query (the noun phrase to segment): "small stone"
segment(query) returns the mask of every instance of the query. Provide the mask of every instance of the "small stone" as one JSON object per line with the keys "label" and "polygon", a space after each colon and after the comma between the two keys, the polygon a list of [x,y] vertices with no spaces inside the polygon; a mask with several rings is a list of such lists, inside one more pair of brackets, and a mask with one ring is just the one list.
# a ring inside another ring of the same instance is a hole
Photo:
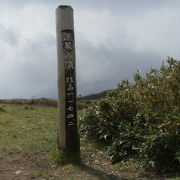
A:
{"label": "small stone", "polygon": [[21,170],[19,170],[14,173],[18,175],[20,174],[24,171]]}

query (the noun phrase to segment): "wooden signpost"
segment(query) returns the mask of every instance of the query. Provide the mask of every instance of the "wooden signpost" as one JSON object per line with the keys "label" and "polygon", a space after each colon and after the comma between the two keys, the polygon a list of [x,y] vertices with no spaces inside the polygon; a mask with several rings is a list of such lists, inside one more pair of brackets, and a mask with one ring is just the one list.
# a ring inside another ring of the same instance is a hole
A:
{"label": "wooden signpost", "polygon": [[56,24],[57,32],[58,66],[58,80],[59,112],[58,135],[58,140],[59,148],[67,150],[73,152],[79,152],[80,148],[79,137],[77,125],[77,105],[76,98],[77,100],[76,83],[76,71],[75,48],[74,27],[73,10],[70,6],[59,6],[56,10]]}

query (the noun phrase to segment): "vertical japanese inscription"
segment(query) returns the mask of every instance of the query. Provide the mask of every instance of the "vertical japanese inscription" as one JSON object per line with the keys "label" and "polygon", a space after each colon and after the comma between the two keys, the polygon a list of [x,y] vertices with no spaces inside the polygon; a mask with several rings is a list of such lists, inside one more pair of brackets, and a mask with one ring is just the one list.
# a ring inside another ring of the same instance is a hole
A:
{"label": "vertical japanese inscription", "polygon": [[74,46],[74,35],[73,31],[69,30],[64,30],[66,31],[62,31],[62,40],[64,55],[64,59],[65,77],[65,114],[66,126],[67,128],[72,127],[76,125],[77,112],[76,111],[76,80],[75,73]]}
{"label": "vertical japanese inscription", "polygon": [[76,152],[80,152],[80,146],[78,129],[77,124],[76,96],[76,70],[75,66],[76,62],[75,53],[74,27],[73,9],[71,6],[63,5],[64,6],[59,6],[56,10],[57,43],[58,71],[58,95],[59,99],[58,104],[59,109],[58,114],[59,112],[58,131],[58,147],[61,149],[65,149],[69,151]]}

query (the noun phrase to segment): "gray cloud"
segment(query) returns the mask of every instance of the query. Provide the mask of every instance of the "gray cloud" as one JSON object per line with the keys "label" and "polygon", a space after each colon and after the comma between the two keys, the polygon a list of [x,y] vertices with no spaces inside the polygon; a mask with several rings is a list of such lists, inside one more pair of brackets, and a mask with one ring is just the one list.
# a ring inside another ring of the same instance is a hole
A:
{"label": "gray cloud", "polygon": [[[88,94],[102,91],[103,90],[111,88],[115,88],[118,82],[125,79],[133,80],[133,74],[139,70],[143,75],[147,72],[150,67],[157,68],[162,64],[163,58],[158,54],[147,51],[138,52],[134,52],[130,49],[117,49],[109,48],[102,46],[98,48],[94,48],[91,44],[85,43],[85,46],[80,46],[78,57],[79,62],[77,62],[78,75],[78,92],[81,94]],[[84,55],[81,58],[80,55]]]}
{"label": "gray cloud", "polygon": [[21,97],[25,96],[26,97],[30,97],[38,95],[40,91],[44,91],[47,87],[52,87],[56,85],[57,69],[55,45],[55,40],[53,37],[47,36],[42,36],[38,42],[30,43],[23,51],[21,55],[22,60],[18,63],[17,64],[15,63],[16,68],[14,69],[13,74],[14,79],[19,87],[19,93]]}
{"label": "gray cloud", "polygon": [[0,43],[1,47],[0,52],[0,65],[1,69],[0,74],[0,98],[30,98],[33,96],[57,97],[57,68],[55,22],[55,8],[60,4],[68,4],[73,6],[75,13],[76,46],[77,62],[78,93],[83,95],[109,89],[114,88],[118,82],[124,79],[132,79],[136,70],[140,70],[143,74],[147,72],[150,67],[159,67],[167,56],[172,56],[179,59],[180,53],[180,41],[179,30],[180,26],[179,11],[180,2],[176,0],[172,1],[168,0],[160,0],[156,1],[140,0],[136,1],[130,0],[118,0],[108,1],[110,0],[88,1],[80,0],[76,1],[72,0],[68,1],[48,0],[8,0],[4,1],[0,0],[1,4],[0,29]]}
{"label": "gray cloud", "polygon": [[145,11],[150,9],[154,9],[166,7],[170,8],[175,6],[179,6],[180,4],[179,0],[160,0],[156,1],[142,0],[135,1],[131,0],[125,0],[127,1],[121,0],[110,0],[112,1],[106,0],[97,0],[99,1],[94,0],[88,1],[80,0],[76,1],[72,0],[60,0],[62,1],[56,0],[52,0],[54,1],[48,0],[22,0],[9,0],[3,1],[5,0],[0,0],[1,4],[3,4],[9,6],[13,6],[17,8],[21,8],[21,7],[39,3],[40,4],[47,4],[47,5],[52,7],[53,6],[57,7],[58,5],[62,5],[66,4],[71,5],[77,9],[85,8],[84,10],[88,9],[93,10],[101,10],[106,9],[110,11],[117,12],[115,11],[126,13],[126,12],[130,13],[131,11],[134,12],[139,12]]}
{"label": "gray cloud", "polygon": [[1,24],[0,25],[0,36],[2,41],[4,41],[4,43],[8,43],[10,46],[14,46],[17,45],[18,41],[18,37],[19,35],[14,32],[13,29],[9,29],[5,27]]}

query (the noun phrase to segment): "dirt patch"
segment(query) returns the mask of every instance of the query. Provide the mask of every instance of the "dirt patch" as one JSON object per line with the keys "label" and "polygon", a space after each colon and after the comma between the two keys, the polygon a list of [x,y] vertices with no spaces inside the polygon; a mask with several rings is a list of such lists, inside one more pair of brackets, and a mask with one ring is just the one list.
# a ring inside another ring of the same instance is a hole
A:
{"label": "dirt patch", "polygon": [[97,151],[96,153],[88,152],[83,153],[82,156],[83,161],[79,164],[68,164],[64,166],[59,166],[52,161],[49,157],[41,155],[34,155],[28,156],[30,155],[12,154],[6,154],[0,158],[0,179],[5,180],[29,180],[33,179],[38,180],[69,180],[73,179],[91,180],[132,180],[136,179],[139,180],[149,180],[151,179],[156,180],[160,180],[164,178],[153,176],[155,175],[150,175],[140,171],[138,172],[123,171],[119,170],[118,166],[113,166],[105,157],[103,152]]}
{"label": "dirt patch", "polygon": [[[48,172],[52,172],[54,169],[53,165],[51,165],[51,161],[46,157],[44,157],[40,155],[27,156],[19,154],[9,154],[0,158],[0,179],[7,180],[17,180],[36,179],[43,179],[43,173],[44,171],[44,176],[48,176]],[[44,178],[47,179],[47,177]],[[48,179],[50,178],[49,176]]]}

